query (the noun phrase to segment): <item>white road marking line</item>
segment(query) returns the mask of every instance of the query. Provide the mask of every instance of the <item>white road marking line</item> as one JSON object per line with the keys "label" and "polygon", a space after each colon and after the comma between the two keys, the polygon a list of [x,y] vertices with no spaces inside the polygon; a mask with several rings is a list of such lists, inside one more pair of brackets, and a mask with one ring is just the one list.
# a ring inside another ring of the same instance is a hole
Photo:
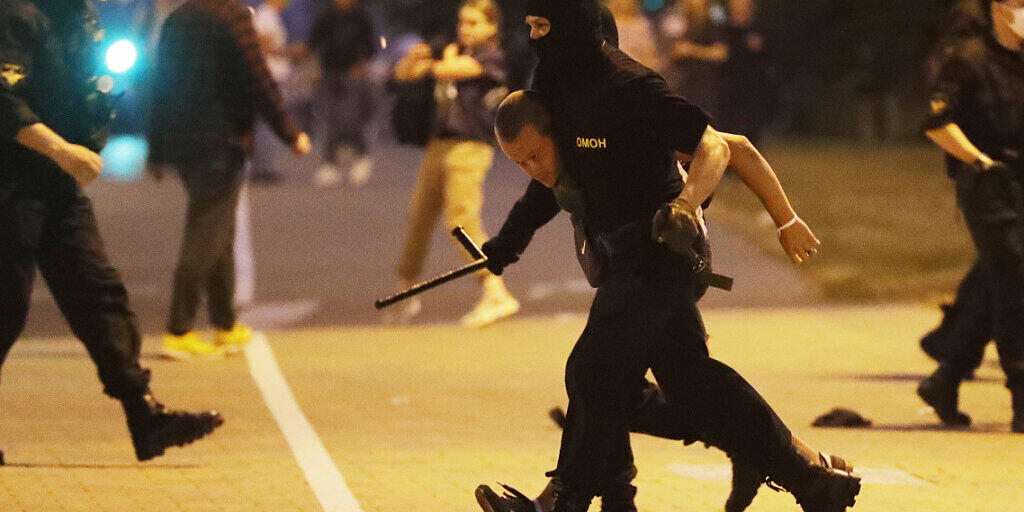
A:
{"label": "white road marking line", "polygon": [[[896,469],[855,468],[854,473],[862,478],[862,483],[872,485],[924,486],[931,484],[905,471]],[[668,469],[686,478],[698,480],[731,481],[731,467],[727,465],[708,465],[670,464]]]}
{"label": "white road marking line", "polygon": [[362,512],[361,508],[323,444],[296,401],[265,337],[258,333],[245,350],[249,368],[268,408],[274,417],[305,477],[325,512]]}

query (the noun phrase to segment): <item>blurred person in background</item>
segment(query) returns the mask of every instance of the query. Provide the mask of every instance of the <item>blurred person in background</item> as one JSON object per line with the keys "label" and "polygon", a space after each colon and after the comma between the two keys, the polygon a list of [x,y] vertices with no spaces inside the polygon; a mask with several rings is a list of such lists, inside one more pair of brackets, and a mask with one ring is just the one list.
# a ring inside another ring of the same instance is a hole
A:
{"label": "blurred person in background", "polygon": [[[179,174],[188,195],[188,210],[163,349],[166,356],[181,360],[218,358],[241,350],[253,338],[253,331],[237,320],[233,302],[235,273],[232,247],[235,233],[236,210],[245,162],[251,151],[254,121],[260,115],[281,139],[299,156],[311,151],[308,135],[299,131],[282,107],[281,95],[261,52],[251,11],[235,0],[189,0],[167,18],[158,45],[153,84],[149,144],[148,173],[160,178],[168,166]],[[203,342],[193,330],[201,294],[206,296],[211,322],[216,331],[214,343]]]}
{"label": "blurred person in background", "polygon": [[927,351],[931,347],[940,366],[919,384],[918,395],[932,408],[945,425],[968,426],[971,418],[958,410],[958,386],[980,363],[986,344],[994,338],[1011,396],[1013,413],[1011,431],[1024,434],[1024,192],[1024,114],[1024,0],[962,0],[955,10],[959,19],[949,25],[958,31],[940,46],[940,65],[933,80],[926,135],[946,152],[947,171],[956,183],[956,198],[978,253],[977,261],[960,285],[955,304],[948,308],[942,325],[922,340]]}
{"label": "blurred person in background", "polygon": [[755,0],[728,0],[728,22],[722,31],[722,40],[726,49],[725,57],[720,66],[720,82],[721,89],[718,106],[719,124],[725,131],[745,136],[758,146],[767,120],[772,95],[765,53],[765,40],[757,28],[755,19],[756,9]]}
{"label": "blurred person in background", "polygon": [[[292,67],[288,45],[288,34],[281,13],[290,5],[290,0],[265,0],[254,12],[253,23],[258,39],[259,45],[271,76],[281,89],[290,78]],[[274,169],[276,155],[281,144],[270,127],[260,120],[256,126],[253,136],[253,154],[251,160],[250,178],[255,181],[272,182],[281,179],[281,173]]]}
{"label": "blurred person in background", "polygon": [[[437,108],[425,154],[417,173],[417,182],[411,200],[405,245],[397,269],[401,288],[407,288],[421,272],[435,224],[443,209],[447,230],[462,225],[473,240],[482,241],[488,239],[483,230],[481,214],[484,180],[493,162],[493,112],[507,92],[505,62],[499,42],[500,12],[495,0],[467,0],[458,10],[458,41],[445,47],[440,59],[435,59],[431,47],[425,44],[414,46],[395,67],[395,78],[401,82],[433,80]],[[483,327],[518,312],[520,305],[509,293],[501,277],[481,271],[477,276],[483,295],[473,310],[462,318],[462,325],[469,327]],[[412,299],[401,313],[404,321],[416,315],[421,307],[419,301]]]}
{"label": "blurred person in background", "polygon": [[605,4],[612,14],[617,27],[619,48],[638,62],[656,71],[661,71],[663,67],[663,59],[657,43],[657,38],[651,23],[642,13],[636,0],[607,0]]}
{"label": "blurred person in background", "polygon": [[718,105],[720,100],[719,67],[727,58],[728,50],[722,39],[721,27],[712,19],[709,0],[680,0],[675,24],[682,25],[666,32],[679,34],[672,47],[676,91],[692,103],[701,107],[713,118],[718,118]]}
{"label": "blurred person in background", "polygon": [[92,204],[83,189],[98,178],[104,162],[97,153],[105,146],[111,119],[110,99],[100,89],[97,77],[103,33],[94,5],[86,0],[6,0],[0,3],[0,218],[0,365],[25,327],[37,266],[74,335],[83,343],[97,369],[106,394],[122,403],[138,461],[144,461],[162,455],[167,447],[182,446],[206,436],[224,422],[216,411],[190,413],[165,409],[149,391],[150,371],[140,366],[141,335],[121,276],[108,261]]}
{"label": "blurred person in background", "polygon": [[324,164],[317,170],[316,179],[319,185],[334,185],[340,181],[342,171],[347,170],[349,183],[359,186],[368,180],[373,167],[370,158],[370,134],[368,128],[376,112],[376,97],[373,84],[368,75],[370,61],[381,47],[380,39],[368,14],[358,6],[356,0],[331,0],[330,4],[316,20],[308,41],[308,47],[318,58],[324,71],[316,89],[314,103],[317,145],[324,153]]}

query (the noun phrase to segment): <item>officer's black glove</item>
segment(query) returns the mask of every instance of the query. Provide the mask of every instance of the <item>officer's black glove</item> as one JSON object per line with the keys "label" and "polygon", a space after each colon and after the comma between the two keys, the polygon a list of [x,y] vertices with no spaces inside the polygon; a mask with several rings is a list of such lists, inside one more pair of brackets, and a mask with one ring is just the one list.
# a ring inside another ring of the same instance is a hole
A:
{"label": "officer's black glove", "polygon": [[688,204],[685,200],[678,198],[669,203],[665,204],[655,213],[652,222],[651,239],[664,245],[674,252],[682,254],[690,250],[701,231],[700,222],[695,209]]}
{"label": "officer's black glove", "polygon": [[693,249],[694,243],[701,234],[700,220],[696,210],[681,198],[677,198],[671,202],[663,205],[655,214],[652,220],[651,238],[675,253],[685,256],[689,261],[695,272],[704,271],[705,263],[704,259]]}
{"label": "officer's black glove", "polygon": [[482,245],[481,250],[487,258],[487,268],[492,274],[500,276],[503,272],[505,267],[518,261],[519,257],[515,250],[510,247],[499,238],[495,237]]}

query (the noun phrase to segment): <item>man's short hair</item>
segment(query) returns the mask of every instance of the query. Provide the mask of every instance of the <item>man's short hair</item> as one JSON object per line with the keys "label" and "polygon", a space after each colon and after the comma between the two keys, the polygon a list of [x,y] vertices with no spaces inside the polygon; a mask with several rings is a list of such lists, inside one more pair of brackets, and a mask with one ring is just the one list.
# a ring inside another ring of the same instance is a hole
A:
{"label": "man's short hair", "polygon": [[521,90],[512,93],[504,99],[498,108],[495,123],[495,128],[498,136],[501,140],[510,142],[518,139],[525,126],[532,126],[540,134],[544,136],[551,136],[551,115],[541,100],[537,91]]}

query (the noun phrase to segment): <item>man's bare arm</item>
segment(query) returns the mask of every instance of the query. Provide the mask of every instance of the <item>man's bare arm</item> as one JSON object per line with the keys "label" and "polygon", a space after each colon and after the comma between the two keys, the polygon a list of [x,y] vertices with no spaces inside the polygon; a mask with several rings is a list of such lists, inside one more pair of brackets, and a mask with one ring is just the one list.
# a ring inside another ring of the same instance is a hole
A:
{"label": "man's bare arm", "polygon": [[36,123],[20,129],[15,137],[18,143],[47,157],[53,161],[65,172],[71,176],[83,187],[93,182],[99,175],[102,169],[103,161],[99,155],[85,147],[69,143],[42,123]]}
{"label": "man's bare arm", "polygon": [[946,153],[966,163],[972,164],[979,161],[985,169],[992,166],[994,162],[992,158],[982,152],[970,141],[957,124],[950,123],[938,128],[926,131],[927,137],[943,149]]}
{"label": "man's bare arm", "polygon": [[679,197],[693,209],[695,209],[707,200],[716,190],[730,159],[730,147],[717,131],[709,127],[705,132],[699,145],[693,156],[690,166],[689,177]]}
{"label": "man's bare arm", "polygon": [[718,132],[720,136],[729,144],[731,157],[729,164],[736,172],[744,183],[759,199],[779,230],[778,235],[784,250],[794,263],[801,263],[814,256],[821,243],[793,208],[776,174],[769,163],[746,136]]}

